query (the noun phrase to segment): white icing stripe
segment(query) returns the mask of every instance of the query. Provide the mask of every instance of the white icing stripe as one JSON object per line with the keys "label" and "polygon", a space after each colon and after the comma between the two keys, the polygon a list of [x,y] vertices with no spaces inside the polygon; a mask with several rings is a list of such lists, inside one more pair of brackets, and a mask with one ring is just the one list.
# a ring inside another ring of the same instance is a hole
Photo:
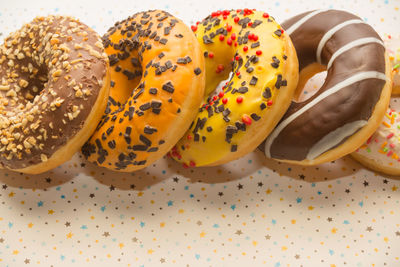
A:
{"label": "white icing stripe", "polygon": [[354,20],[349,20],[339,24],[327,31],[321,39],[318,46],[316,54],[317,61],[320,65],[321,63],[321,53],[327,41],[338,31],[346,26],[353,24],[358,24],[362,23],[366,24],[367,23],[359,19],[352,19]]}
{"label": "white icing stripe", "polygon": [[308,20],[314,16],[320,13],[327,11],[328,10],[316,10],[308,14],[299,20],[287,29],[286,28],[286,33],[290,35],[291,34],[298,28]]}
{"label": "white icing stripe", "polygon": [[345,138],[353,134],[369,122],[365,120],[360,120],[348,123],[336,129],[325,136],[315,144],[311,147],[305,159],[312,160],[316,158],[325,152],[331,149],[340,143]]}
{"label": "white icing stripe", "polygon": [[355,47],[366,44],[373,43],[377,43],[382,45],[383,46],[384,46],[383,42],[380,40],[376,38],[372,37],[366,37],[368,38],[364,38],[358,39],[347,44],[342,47],[335,52],[331,57],[327,65],[327,69],[331,69],[330,68],[336,58],[345,52]]}
{"label": "white icing stripe", "polygon": [[328,89],[322,93],[310,102],[281,122],[268,137],[265,144],[265,153],[267,157],[271,157],[270,154],[270,149],[272,144],[276,138],[284,128],[302,114],[325,98],[350,85],[363,80],[374,78],[384,80],[388,80],[385,74],[380,72],[372,71],[368,71],[366,72],[361,72],[354,75],[338,83],[332,87]]}

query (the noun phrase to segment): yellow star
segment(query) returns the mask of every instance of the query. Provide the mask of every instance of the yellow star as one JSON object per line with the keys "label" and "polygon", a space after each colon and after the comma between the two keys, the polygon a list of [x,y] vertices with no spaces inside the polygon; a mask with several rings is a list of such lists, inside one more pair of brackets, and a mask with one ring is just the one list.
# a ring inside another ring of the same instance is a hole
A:
{"label": "yellow star", "polygon": [[331,232],[334,234],[336,234],[336,233],[338,229],[336,228],[332,228]]}
{"label": "yellow star", "polygon": [[10,192],[9,195],[9,197],[12,197],[16,194],[14,192]]}
{"label": "yellow star", "polygon": [[267,195],[268,194],[269,194],[273,191],[269,188],[265,191]]}
{"label": "yellow star", "polygon": [[308,209],[309,210],[313,210],[315,208],[313,206],[309,206]]}
{"label": "yellow star", "polygon": [[120,250],[121,249],[125,246],[124,245],[123,243],[119,243]]}
{"label": "yellow star", "polygon": [[65,236],[67,236],[67,240],[68,239],[72,238],[73,234],[70,232]]}
{"label": "yellow star", "polygon": [[179,209],[178,212],[182,214],[183,212],[184,214],[184,209]]}
{"label": "yellow star", "polygon": [[15,255],[19,254],[19,251],[18,250],[14,250],[13,253],[13,255]]}
{"label": "yellow star", "polygon": [[384,241],[387,243],[389,240],[389,238],[388,237],[384,237]]}
{"label": "yellow star", "polygon": [[165,222],[161,222],[160,225],[160,227],[164,227],[165,226]]}
{"label": "yellow star", "polygon": [[392,187],[392,191],[397,191],[398,187],[394,186]]}
{"label": "yellow star", "polygon": [[200,237],[205,237],[206,234],[203,230],[200,234]]}
{"label": "yellow star", "polygon": [[151,249],[150,249],[146,252],[149,254],[151,254],[155,251]]}
{"label": "yellow star", "polygon": [[28,228],[32,228],[33,227],[33,223],[30,222],[28,225]]}
{"label": "yellow star", "polygon": [[144,193],[142,192],[138,192],[138,194],[136,195],[140,196],[138,197],[143,196]]}
{"label": "yellow star", "polygon": [[48,210],[48,214],[54,214],[54,210],[50,209],[52,210]]}

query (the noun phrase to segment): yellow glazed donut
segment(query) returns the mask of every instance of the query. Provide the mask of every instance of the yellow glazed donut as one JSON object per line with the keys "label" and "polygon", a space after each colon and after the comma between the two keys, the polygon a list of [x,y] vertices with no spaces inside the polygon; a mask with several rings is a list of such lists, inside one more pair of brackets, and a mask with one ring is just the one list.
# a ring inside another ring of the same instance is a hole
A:
{"label": "yellow glazed donut", "polygon": [[290,103],[298,80],[298,63],[296,53],[288,35],[283,31],[278,23],[266,13],[252,10],[245,9],[234,11],[219,11],[213,13],[191,29],[196,33],[206,60],[206,90],[208,94],[213,91],[218,83],[227,78],[230,72],[233,74],[220,93],[209,97],[206,103],[201,108],[191,127],[170,153],[172,157],[186,166],[193,166],[218,165],[238,158],[255,149],[276,125]]}
{"label": "yellow glazed donut", "polygon": [[115,170],[128,172],[143,168],[155,161],[167,153],[189,127],[203,98],[205,77],[204,72],[204,61],[200,47],[192,31],[181,21],[164,11],[156,10],[138,13],[116,24],[104,35],[103,40],[111,64],[111,88],[106,111],[94,134],[82,149],[84,156],[90,161],[107,168]]}
{"label": "yellow glazed donut", "polygon": [[97,33],[79,21],[69,17],[57,16],[38,17],[7,37],[0,50],[0,167],[26,173],[39,173],[49,170],[70,159],[81,147],[94,131],[105,109],[109,92],[108,59],[100,38]]}

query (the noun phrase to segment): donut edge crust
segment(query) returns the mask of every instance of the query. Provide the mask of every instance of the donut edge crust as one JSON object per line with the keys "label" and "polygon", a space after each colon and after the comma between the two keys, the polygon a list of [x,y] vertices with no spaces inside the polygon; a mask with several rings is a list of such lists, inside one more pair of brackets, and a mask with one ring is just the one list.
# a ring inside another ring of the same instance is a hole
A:
{"label": "donut edge crust", "polygon": [[385,167],[374,160],[361,156],[356,153],[351,153],[353,154],[350,154],[352,158],[359,162],[361,164],[371,170],[375,171],[389,175],[396,176],[400,176],[400,169],[398,168],[391,167],[389,166]]}
{"label": "donut edge crust", "polygon": [[322,164],[328,162],[333,161],[353,152],[357,149],[376,131],[379,126],[384,115],[389,105],[392,89],[392,69],[388,54],[389,53],[385,52],[385,64],[386,62],[385,71],[386,77],[388,78],[382,90],[380,99],[376,104],[372,114],[368,121],[367,125],[353,135],[348,138],[345,142],[333,149],[327,151],[322,154],[316,158],[312,160],[307,160],[307,159],[300,161],[288,160],[284,160],[272,159],[274,160],[287,163],[298,165],[308,166],[312,166]]}
{"label": "donut edge crust", "polygon": [[[31,174],[39,174],[45,172],[58,166],[71,159],[74,154],[79,151],[83,144],[87,141],[94,131],[98,124],[103,114],[106,107],[109,93],[110,85],[110,74],[107,59],[107,69],[105,77],[103,79],[103,85],[99,93],[96,101],[92,108],[92,109],[84,123],[82,129],[71,139],[63,146],[58,149],[46,162],[42,162],[38,164],[32,165],[28,167],[20,169],[11,169],[11,170],[24,173]],[[65,126],[68,127],[68,124]]]}

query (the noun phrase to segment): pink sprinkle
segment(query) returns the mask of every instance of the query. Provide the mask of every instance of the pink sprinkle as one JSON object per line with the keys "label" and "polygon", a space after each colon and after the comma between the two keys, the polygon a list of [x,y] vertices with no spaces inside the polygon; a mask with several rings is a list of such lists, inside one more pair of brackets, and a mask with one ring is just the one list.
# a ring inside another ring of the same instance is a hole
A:
{"label": "pink sprinkle", "polygon": [[371,142],[372,136],[368,138],[367,143],[368,144]]}
{"label": "pink sprinkle", "polygon": [[390,133],[387,137],[387,139],[389,139],[394,136],[394,133]]}
{"label": "pink sprinkle", "polygon": [[392,148],[395,148],[395,146],[392,142],[389,146]]}
{"label": "pink sprinkle", "polygon": [[393,154],[393,151],[389,151],[387,154],[388,158],[389,157]]}

